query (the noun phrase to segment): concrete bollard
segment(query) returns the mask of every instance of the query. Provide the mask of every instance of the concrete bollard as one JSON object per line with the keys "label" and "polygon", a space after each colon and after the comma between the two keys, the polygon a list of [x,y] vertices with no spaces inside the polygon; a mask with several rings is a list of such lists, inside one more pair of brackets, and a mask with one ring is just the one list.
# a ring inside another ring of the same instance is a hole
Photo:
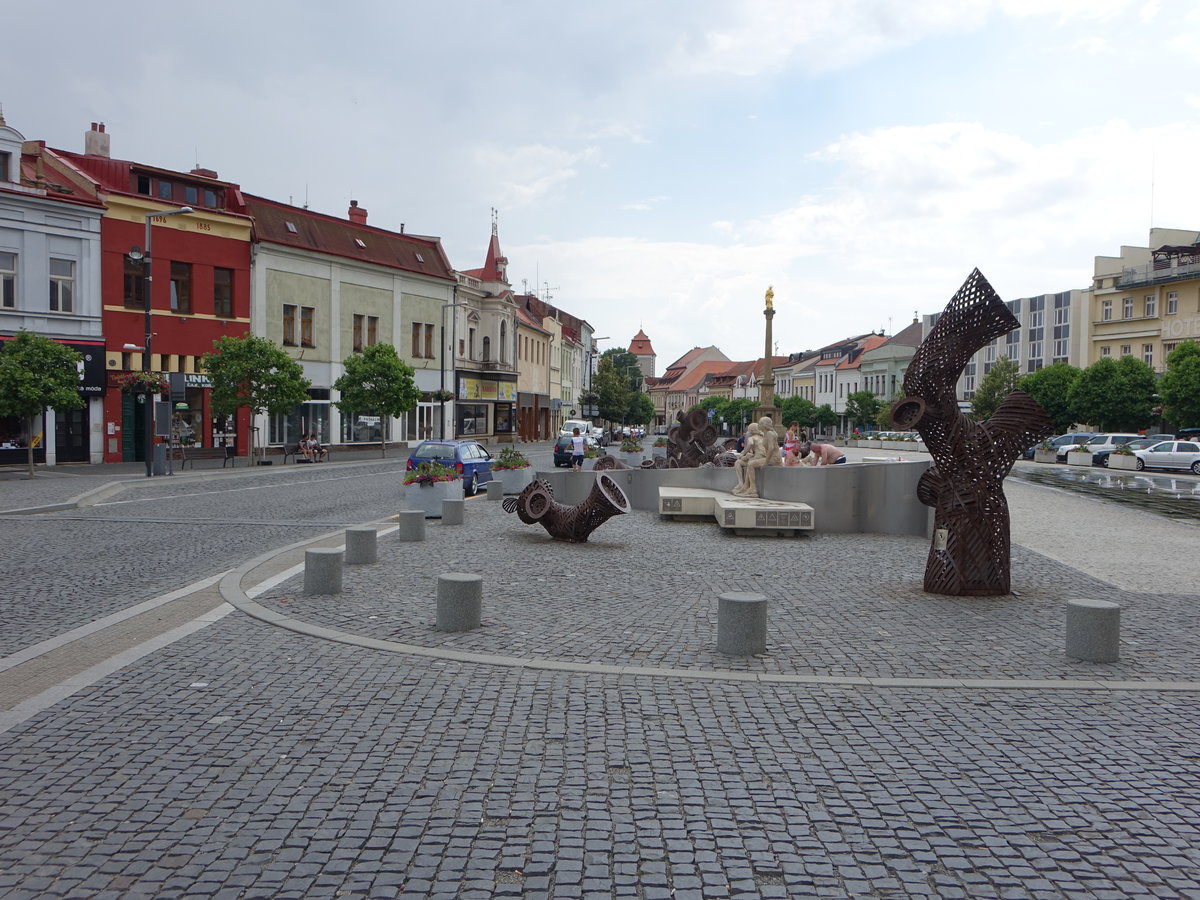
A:
{"label": "concrete bollard", "polygon": [[446,573],[438,576],[437,586],[436,631],[455,632],[472,630],[479,627],[481,620],[482,578],[478,575],[466,573]]}
{"label": "concrete bollard", "polygon": [[502,501],[504,496],[504,483],[498,480],[493,480],[486,483],[486,499],[489,501]]}
{"label": "concrete bollard", "polygon": [[1077,659],[1094,662],[1117,662],[1119,658],[1120,605],[1114,602],[1089,599],[1072,599],[1067,601],[1066,634],[1066,654]]}
{"label": "concrete bollard", "polygon": [[398,512],[398,540],[404,542],[419,542],[425,540],[425,512],[421,509],[405,509]]}
{"label": "concrete bollard", "polygon": [[442,500],[442,525],[462,525],[464,521],[465,500],[461,498],[457,499],[446,499]]}
{"label": "concrete bollard", "polygon": [[304,590],[305,594],[332,594],[341,593],[342,587],[343,551],[339,549],[325,548],[305,549]]}
{"label": "concrete bollard", "polygon": [[742,656],[766,652],[767,599],[764,594],[738,591],[719,594],[717,650],[727,655]]}
{"label": "concrete bollard", "polygon": [[371,564],[377,562],[377,534],[374,527],[365,526],[348,528],[345,534],[345,554],[344,561],[346,565]]}

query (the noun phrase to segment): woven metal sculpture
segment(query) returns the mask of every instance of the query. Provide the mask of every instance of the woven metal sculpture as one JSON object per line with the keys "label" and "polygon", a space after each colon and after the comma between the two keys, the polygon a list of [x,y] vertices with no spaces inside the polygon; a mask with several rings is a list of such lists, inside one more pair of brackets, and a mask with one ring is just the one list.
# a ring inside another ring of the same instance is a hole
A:
{"label": "woven metal sculpture", "polygon": [[935,532],[925,571],[924,588],[927,592],[963,596],[1003,595],[1010,591],[1010,542],[1009,515],[1002,485],[1016,458],[1025,449],[1053,432],[1053,423],[1041,406],[1023,391],[1012,391],[987,421],[976,422],[959,410],[954,387],[969,358],[992,340],[1020,326],[982,274],[976,268],[953,297],[909,364],[903,385],[907,396],[893,407],[892,424],[901,429],[917,428],[935,462],[918,483],[918,499],[935,510]]}
{"label": "woven metal sculpture", "polygon": [[628,513],[630,506],[626,495],[610,476],[602,472],[597,477],[589,496],[573,507],[554,501],[551,485],[540,479],[534,481],[523,489],[517,496],[506,498],[502,503],[504,510],[510,513],[516,512],[524,524],[541,524],[553,539],[573,543],[586,542],[593,531],[613,516]]}
{"label": "woven metal sculpture", "polygon": [[708,464],[723,464],[715,462],[724,449],[716,445],[718,434],[717,428],[709,421],[705,410],[695,409],[685,414],[681,413],[677,414],[678,423],[668,431],[666,459],[668,468],[700,467]]}

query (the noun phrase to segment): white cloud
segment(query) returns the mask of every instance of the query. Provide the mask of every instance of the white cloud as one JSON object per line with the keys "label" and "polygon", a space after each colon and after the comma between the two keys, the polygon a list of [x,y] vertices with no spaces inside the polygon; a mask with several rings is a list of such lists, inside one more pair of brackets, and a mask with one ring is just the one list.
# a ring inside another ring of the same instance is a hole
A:
{"label": "white cloud", "polygon": [[495,144],[483,144],[474,148],[473,161],[480,172],[488,173],[497,193],[496,201],[501,208],[511,209],[527,206],[545,197],[578,175],[581,165],[597,163],[601,155],[594,146],[575,152],[561,148],[539,144],[505,147]]}
{"label": "white cloud", "polygon": [[670,198],[664,195],[659,195],[621,205],[621,209],[637,211],[649,211]]}

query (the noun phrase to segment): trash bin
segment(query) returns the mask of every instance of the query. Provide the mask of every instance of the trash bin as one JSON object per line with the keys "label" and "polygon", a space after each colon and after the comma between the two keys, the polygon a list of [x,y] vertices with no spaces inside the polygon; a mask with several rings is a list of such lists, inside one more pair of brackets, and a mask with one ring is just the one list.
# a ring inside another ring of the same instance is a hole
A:
{"label": "trash bin", "polygon": [[166,459],[167,447],[163,444],[155,444],[153,448],[152,473],[155,476],[163,476],[166,472]]}

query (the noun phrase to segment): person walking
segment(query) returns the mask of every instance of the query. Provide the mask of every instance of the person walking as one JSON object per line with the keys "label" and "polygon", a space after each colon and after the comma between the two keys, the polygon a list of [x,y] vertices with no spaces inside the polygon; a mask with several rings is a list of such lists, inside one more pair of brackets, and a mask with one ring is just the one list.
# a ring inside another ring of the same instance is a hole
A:
{"label": "person walking", "polygon": [[581,434],[580,429],[577,427],[573,429],[572,440],[572,470],[580,473],[583,469],[583,462],[585,454],[585,440]]}

